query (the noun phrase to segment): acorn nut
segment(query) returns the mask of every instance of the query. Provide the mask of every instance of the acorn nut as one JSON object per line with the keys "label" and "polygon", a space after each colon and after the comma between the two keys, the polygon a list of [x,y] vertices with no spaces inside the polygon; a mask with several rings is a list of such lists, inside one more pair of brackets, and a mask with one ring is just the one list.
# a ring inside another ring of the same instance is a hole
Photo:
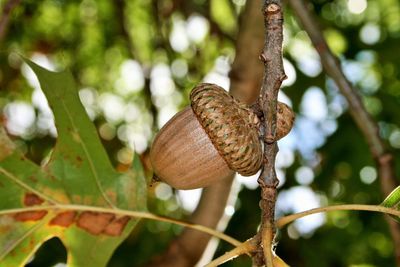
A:
{"label": "acorn nut", "polygon": [[[260,121],[256,114],[246,105],[235,99],[222,88],[213,84],[203,83],[196,86],[190,94],[191,105],[175,115],[170,121],[165,124],[155,138],[150,153],[150,159],[155,175],[161,180],[173,187],[179,189],[191,189],[205,187],[221,179],[227,178],[237,172],[244,176],[254,175],[261,168],[263,155],[259,131]],[[278,103],[277,124],[277,139],[281,138],[289,132],[293,123],[294,115],[290,108],[282,103]]]}

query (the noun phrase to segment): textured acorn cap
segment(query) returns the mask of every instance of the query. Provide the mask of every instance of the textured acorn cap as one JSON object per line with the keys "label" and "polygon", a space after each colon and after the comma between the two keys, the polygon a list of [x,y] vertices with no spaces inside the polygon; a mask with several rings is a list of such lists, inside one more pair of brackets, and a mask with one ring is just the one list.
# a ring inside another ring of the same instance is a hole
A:
{"label": "textured acorn cap", "polygon": [[295,120],[295,115],[291,108],[285,104],[281,102],[278,102],[277,109],[277,121],[276,136],[276,140],[278,140],[282,138],[288,134],[292,128]]}
{"label": "textured acorn cap", "polygon": [[192,91],[190,96],[192,109],[201,125],[209,136],[211,141],[219,153],[231,169],[245,176],[249,176],[255,174],[261,167],[263,154],[262,153],[262,146],[259,137],[259,120],[255,113],[246,106],[235,99],[222,88],[214,84],[203,83],[195,87]]}
{"label": "textured acorn cap", "polygon": [[[262,162],[262,146],[259,136],[260,121],[253,111],[246,105],[241,103],[233,98],[222,88],[213,84],[200,84],[193,89],[191,95],[192,105],[179,112],[160,129],[153,142],[150,152],[150,160],[156,177],[177,189],[191,189],[205,187],[231,176],[236,171],[243,175],[252,175],[260,169]],[[290,130],[294,120],[294,114],[290,108],[282,103],[278,103],[277,110],[277,130],[276,135],[278,139],[286,135]]]}

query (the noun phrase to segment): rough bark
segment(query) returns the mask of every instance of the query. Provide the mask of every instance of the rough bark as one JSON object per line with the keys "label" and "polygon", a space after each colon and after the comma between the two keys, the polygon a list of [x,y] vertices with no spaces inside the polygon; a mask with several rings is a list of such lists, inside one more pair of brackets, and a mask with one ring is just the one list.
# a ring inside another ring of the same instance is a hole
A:
{"label": "rough bark", "polygon": [[280,1],[266,0],[263,7],[265,39],[263,50],[259,58],[264,64],[264,73],[261,91],[258,102],[263,114],[264,120],[264,133],[263,137],[264,145],[264,163],[261,174],[258,180],[261,188],[261,196],[260,207],[262,212],[261,219],[261,225],[258,236],[260,244],[260,248],[253,259],[253,263],[258,266],[265,265],[269,267],[273,267],[273,256],[272,251],[273,241],[275,234],[275,207],[277,192],[277,186],[279,182],[276,175],[275,166],[275,160],[278,149],[276,137],[277,99],[279,90],[283,81],[286,77],[283,67],[282,47],[283,39],[283,16],[282,5]]}

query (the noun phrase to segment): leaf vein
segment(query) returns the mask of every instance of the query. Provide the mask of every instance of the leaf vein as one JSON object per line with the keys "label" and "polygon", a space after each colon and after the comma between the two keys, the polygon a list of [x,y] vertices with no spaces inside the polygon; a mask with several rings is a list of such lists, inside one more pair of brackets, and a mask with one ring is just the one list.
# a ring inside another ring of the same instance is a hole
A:
{"label": "leaf vein", "polygon": [[52,204],[59,204],[58,202],[44,194],[39,191],[35,189],[29,185],[23,182],[17,177],[5,169],[1,167],[0,168],[0,172],[2,173],[8,178],[12,181],[26,190],[31,192],[39,196],[45,200]]}
{"label": "leaf vein", "polygon": [[[96,185],[100,192],[103,197],[109,206],[114,209],[116,208],[115,206],[105,193],[99,181],[100,181],[98,173],[94,165],[93,160],[90,155],[86,146],[82,141],[80,138],[80,143],[87,159],[88,159],[89,165],[90,168],[92,173],[95,180]],[[81,137],[78,128],[75,124],[69,111],[63,99],[61,102],[71,124],[75,132],[77,133],[79,137]]]}
{"label": "leaf vein", "polygon": [[[30,235],[41,227],[46,223],[50,220],[49,219],[45,220],[44,219],[42,220],[33,226],[19,238],[13,242],[13,243],[9,248],[4,250],[2,254],[0,254],[0,261],[10,252],[17,246],[26,238],[30,236]],[[50,214],[49,214],[45,217],[49,218]],[[31,252],[33,253],[34,251],[32,250]]]}

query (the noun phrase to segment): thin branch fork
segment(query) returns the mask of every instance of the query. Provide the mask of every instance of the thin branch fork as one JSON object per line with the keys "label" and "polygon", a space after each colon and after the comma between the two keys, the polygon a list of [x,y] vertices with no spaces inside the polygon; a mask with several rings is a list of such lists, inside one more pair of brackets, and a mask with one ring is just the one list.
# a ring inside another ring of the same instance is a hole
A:
{"label": "thin branch fork", "polygon": [[283,17],[281,1],[276,1],[266,0],[263,7],[265,34],[265,41],[263,50],[260,56],[260,60],[264,63],[264,77],[258,104],[261,108],[264,120],[263,124],[264,128],[264,160],[263,169],[258,180],[262,191],[261,196],[260,207],[262,211],[261,225],[260,230],[257,236],[259,243],[259,249],[253,258],[254,264],[261,267],[264,263],[268,267],[273,267],[273,254],[272,249],[275,232],[275,224],[274,220],[277,191],[276,189],[279,182],[276,175],[275,166],[275,160],[278,149],[276,141],[277,97],[282,82],[286,77],[283,67],[282,54],[283,30]]}

